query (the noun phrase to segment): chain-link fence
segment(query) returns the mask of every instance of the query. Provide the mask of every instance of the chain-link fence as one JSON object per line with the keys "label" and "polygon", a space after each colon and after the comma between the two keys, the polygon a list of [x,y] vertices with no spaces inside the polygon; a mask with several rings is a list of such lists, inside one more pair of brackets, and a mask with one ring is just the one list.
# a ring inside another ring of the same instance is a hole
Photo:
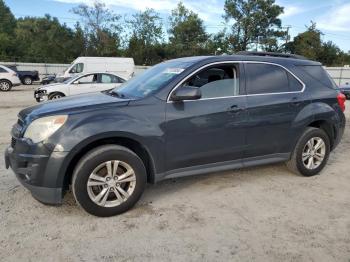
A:
{"label": "chain-link fence", "polygon": [[326,67],[326,69],[338,86],[342,86],[345,85],[350,84],[350,67]]}
{"label": "chain-link fence", "polygon": [[[0,64],[5,66],[10,65],[15,65],[19,71],[38,71],[39,73],[39,77],[42,78],[48,75],[55,75],[63,73],[70,65],[68,64],[57,64],[37,63],[30,63],[10,62],[1,62],[0,60]],[[136,75],[146,70],[150,66],[135,66],[135,75]]]}

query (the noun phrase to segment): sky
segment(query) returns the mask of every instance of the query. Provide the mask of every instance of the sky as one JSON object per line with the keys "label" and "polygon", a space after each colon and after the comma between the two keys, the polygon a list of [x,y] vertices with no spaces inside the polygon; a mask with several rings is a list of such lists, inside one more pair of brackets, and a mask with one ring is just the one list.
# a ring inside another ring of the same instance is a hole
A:
{"label": "sky", "polygon": [[[323,38],[324,41],[332,41],[345,51],[350,51],[350,0],[276,0],[276,3],[284,7],[284,14],[280,16],[283,26],[291,26],[290,32],[292,37],[305,30],[306,26],[310,25],[310,21],[316,22],[319,29],[324,33]],[[42,16],[46,13],[56,17],[63,23],[72,26],[80,19],[70,11],[74,7],[82,3],[91,5],[94,0],[5,0],[5,2],[10,8],[16,17],[31,16]],[[165,21],[170,12],[177,4],[177,0],[100,0],[116,13],[127,15],[150,8],[155,9]],[[197,13],[204,21],[208,32],[213,33],[217,32],[224,28],[222,16],[224,12],[223,8],[225,0],[182,0],[186,7]]]}

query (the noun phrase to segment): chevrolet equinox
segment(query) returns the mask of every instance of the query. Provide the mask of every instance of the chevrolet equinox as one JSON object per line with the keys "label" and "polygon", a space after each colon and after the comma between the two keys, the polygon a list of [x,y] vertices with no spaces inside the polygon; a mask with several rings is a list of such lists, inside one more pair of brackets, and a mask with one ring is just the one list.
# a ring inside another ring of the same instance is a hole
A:
{"label": "chevrolet equinox", "polygon": [[60,204],[65,193],[71,186],[76,202],[89,213],[98,216],[111,216],[127,211],[139,200],[147,183],[155,183],[164,179],[200,174],[271,163],[286,162],[289,169],[304,176],[312,176],[318,174],[326,164],[330,153],[340,142],[345,126],[345,96],[339,92],[335,84],[320,64],[296,55],[247,52],[230,56],[194,57],[176,59],[161,63],[112,90],[69,97],[56,101],[48,102],[24,109],[18,115],[18,120],[11,131],[12,141],[5,153],[6,168],[11,167],[20,182],[31,191],[34,198],[46,204]]}

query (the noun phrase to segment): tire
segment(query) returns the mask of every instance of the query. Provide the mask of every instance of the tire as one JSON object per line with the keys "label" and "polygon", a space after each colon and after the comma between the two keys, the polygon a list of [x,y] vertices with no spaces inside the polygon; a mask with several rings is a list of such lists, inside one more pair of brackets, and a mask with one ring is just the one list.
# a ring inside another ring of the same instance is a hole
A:
{"label": "tire", "polygon": [[[120,214],[132,208],[140,198],[145,188],[147,178],[145,166],[140,158],[132,151],[124,147],[116,145],[104,145],[88,152],[78,163],[74,171],[72,181],[72,189],[75,200],[86,212],[99,217],[107,217]],[[129,176],[121,180],[123,175],[125,176],[129,171]],[[112,178],[107,182],[110,174],[112,174]],[[118,178],[113,179],[114,172]],[[118,183],[120,177],[120,181],[129,181],[124,183],[122,182]],[[108,173],[108,163],[110,163],[110,168]],[[128,195],[128,197],[125,196],[125,191]],[[116,166],[116,172],[113,171]],[[132,170],[130,172],[129,166]],[[117,164],[115,161],[119,161]]]}
{"label": "tire", "polygon": [[65,97],[65,95],[59,92],[55,92],[53,93],[52,93],[48,95],[48,100],[54,100],[59,99]]}
{"label": "tire", "polygon": [[32,85],[33,81],[31,77],[27,76],[25,78],[24,76],[23,83],[25,85]]}
{"label": "tire", "polygon": [[[295,147],[290,160],[287,162],[287,166],[292,172],[308,177],[313,176],[319,174],[326,164],[328,160],[330,152],[330,140],[328,135],[322,129],[310,127],[305,130],[305,131],[298,141]],[[314,150],[318,147],[316,145],[323,145],[318,149]],[[318,144],[321,140],[324,144],[323,143]],[[311,150],[308,149],[311,148]]]}
{"label": "tire", "polygon": [[0,80],[0,91],[5,92],[10,91],[12,88],[12,83],[10,81],[6,80]]}

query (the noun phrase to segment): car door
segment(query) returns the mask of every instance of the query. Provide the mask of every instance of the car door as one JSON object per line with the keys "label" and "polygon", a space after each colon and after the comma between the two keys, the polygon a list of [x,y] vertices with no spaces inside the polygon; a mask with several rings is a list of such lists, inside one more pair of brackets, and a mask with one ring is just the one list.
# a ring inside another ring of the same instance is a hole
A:
{"label": "car door", "polygon": [[96,86],[97,84],[97,74],[88,74],[78,78],[71,83],[70,82],[69,89],[70,95],[74,95],[87,93],[94,92],[98,91]]}
{"label": "car door", "polygon": [[177,102],[169,100],[166,106],[166,164],[167,170],[176,170],[196,166],[202,166],[211,164],[218,165],[225,162],[242,159],[245,145],[246,105],[246,97],[240,95],[242,90],[242,83],[239,78],[240,68],[240,64],[218,64],[201,70],[184,81],[181,85],[185,85],[200,88],[202,94],[202,98],[198,100]]}
{"label": "car door", "polygon": [[278,65],[266,63],[253,63],[245,63],[246,88],[247,96],[247,107],[248,117],[246,157],[249,158],[289,152],[291,144],[295,136],[295,131],[292,125],[293,121],[306,102],[302,94],[303,84],[284,68]]}
{"label": "car door", "polygon": [[124,82],[122,79],[115,75],[106,73],[100,73],[102,74],[98,74],[98,80],[96,85],[96,89],[99,91],[102,91],[118,87]]}

